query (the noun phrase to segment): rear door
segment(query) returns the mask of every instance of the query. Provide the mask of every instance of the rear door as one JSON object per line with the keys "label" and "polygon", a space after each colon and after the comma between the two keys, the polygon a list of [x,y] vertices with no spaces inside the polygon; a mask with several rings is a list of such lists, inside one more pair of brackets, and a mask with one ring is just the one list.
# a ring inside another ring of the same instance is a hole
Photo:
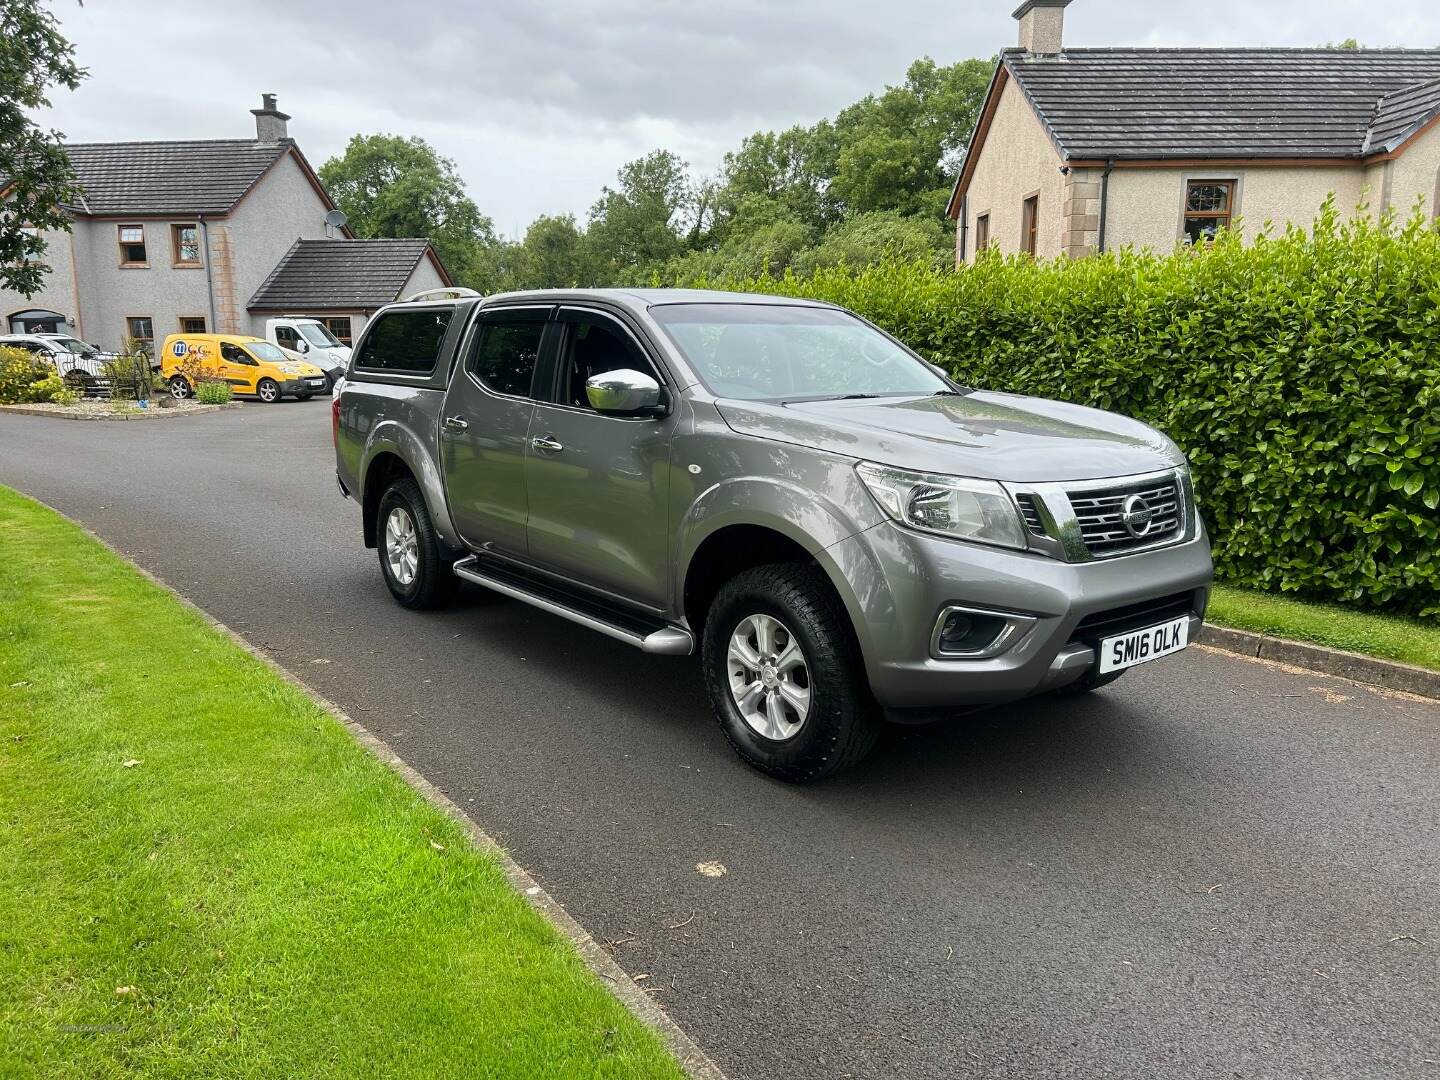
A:
{"label": "rear door", "polygon": [[551,339],[550,322],[554,309],[550,304],[489,309],[481,313],[447,391],[441,419],[440,446],[448,504],[454,525],[468,545],[523,557],[527,552],[526,530],[528,510],[525,473],[526,446],[535,409],[534,387]]}
{"label": "rear door", "polygon": [[545,400],[538,404],[528,444],[525,473],[529,505],[528,545],[533,562],[568,578],[656,610],[668,606],[669,554],[668,501],[670,448],[675,413],[662,417],[626,417],[597,413],[588,403],[584,381],[595,374],[627,368],[645,372],[667,387],[665,373],[630,329],[615,315],[596,309],[563,306],[557,315],[558,356]]}

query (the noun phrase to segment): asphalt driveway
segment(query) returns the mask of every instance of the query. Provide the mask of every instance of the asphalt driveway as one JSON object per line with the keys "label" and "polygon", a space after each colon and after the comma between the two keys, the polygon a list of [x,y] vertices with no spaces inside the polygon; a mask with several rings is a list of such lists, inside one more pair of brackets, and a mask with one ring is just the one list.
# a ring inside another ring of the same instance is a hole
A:
{"label": "asphalt driveway", "polygon": [[[1197,649],[1136,671],[1108,691],[1077,703],[1046,699],[943,727],[896,735],[854,774],[817,788],[788,788],[749,771],[730,752],[707,712],[693,660],[655,659],[514,602],[473,590],[445,614],[410,614],[389,601],[373,553],[361,548],[358,509],[335,491],[326,400],[152,422],[91,424],[0,414],[0,479],[70,514],[255,643],[380,735],[499,839],[620,960],[732,1077],[1440,1077],[1440,707]],[[156,641],[156,668],[185,668]]]}

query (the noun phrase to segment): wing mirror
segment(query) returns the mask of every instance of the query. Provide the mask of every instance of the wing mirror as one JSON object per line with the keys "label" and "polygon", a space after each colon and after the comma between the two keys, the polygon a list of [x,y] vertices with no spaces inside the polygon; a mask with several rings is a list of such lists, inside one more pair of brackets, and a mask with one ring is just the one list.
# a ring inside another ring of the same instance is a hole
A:
{"label": "wing mirror", "polygon": [[659,413],[663,407],[663,392],[658,382],[650,375],[631,369],[620,369],[591,376],[585,383],[587,399],[592,408],[601,413],[629,415],[641,415]]}

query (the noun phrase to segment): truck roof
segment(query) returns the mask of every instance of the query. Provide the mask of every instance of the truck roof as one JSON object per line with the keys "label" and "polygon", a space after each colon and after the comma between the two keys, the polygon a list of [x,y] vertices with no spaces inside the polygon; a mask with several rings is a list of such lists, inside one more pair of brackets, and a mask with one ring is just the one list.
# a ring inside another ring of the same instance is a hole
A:
{"label": "truck roof", "polygon": [[[835,306],[818,301],[768,294],[744,293],[721,290],[663,288],[612,288],[584,289],[574,288],[518,291],[494,294],[485,297],[479,303],[487,306],[493,303],[521,300],[552,301],[583,301],[587,299],[599,299],[637,309],[673,304],[762,304],[826,308]],[[420,303],[444,303],[437,300],[424,300]]]}

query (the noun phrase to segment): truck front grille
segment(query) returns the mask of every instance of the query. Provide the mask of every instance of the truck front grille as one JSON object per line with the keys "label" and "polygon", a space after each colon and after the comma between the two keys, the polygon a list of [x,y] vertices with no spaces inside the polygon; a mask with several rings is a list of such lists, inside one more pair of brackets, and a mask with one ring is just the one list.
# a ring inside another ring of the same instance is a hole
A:
{"label": "truck front grille", "polygon": [[1135,549],[1153,546],[1178,538],[1184,532],[1184,509],[1182,493],[1177,479],[1173,476],[1160,481],[1117,486],[1113,488],[1080,490],[1067,493],[1086,547],[1097,558],[1119,555]]}

